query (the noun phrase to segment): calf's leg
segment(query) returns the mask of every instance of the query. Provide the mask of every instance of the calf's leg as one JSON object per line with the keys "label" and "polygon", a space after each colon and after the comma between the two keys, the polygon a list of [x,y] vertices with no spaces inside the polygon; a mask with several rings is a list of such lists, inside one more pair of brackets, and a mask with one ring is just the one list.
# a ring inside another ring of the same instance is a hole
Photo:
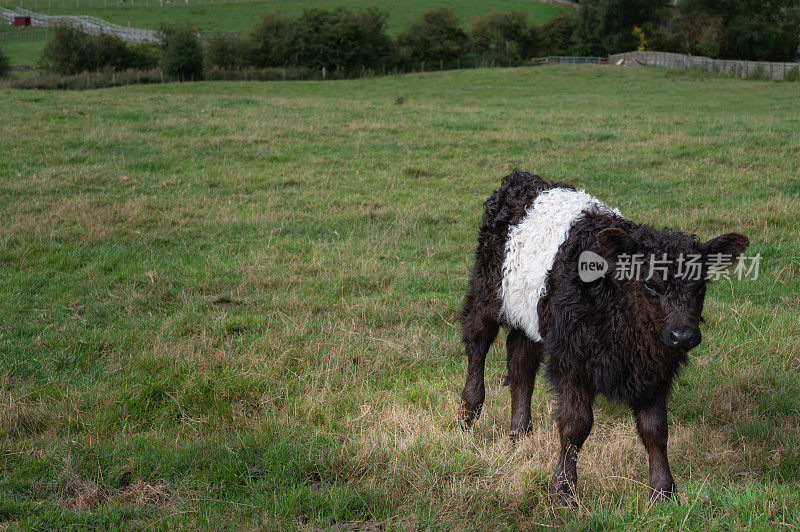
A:
{"label": "calf's leg", "polygon": [[591,430],[593,423],[592,405],[594,397],[590,392],[573,387],[562,387],[559,391],[559,403],[556,417],[558,424],[561,445],[558,463],[555,470],[552,481],[552,496],[554,504],[558,506],[567,506],[573,502],[577,483],[577,458],[580,450]]}
{"label": "calf's leg", "polygon": [[531,431],[531,398],[534,387],[536,373],[540,363],[542,355],[541,347],[535,342],[530,339],[521,330],[513,330],[508,335],[506,344],[507,354],[508,379],[511,397],[511,438],[515,443]]}
{"label": "calf's leg", "polygon": [[480,414],[485,397],[484,374],[485,359],[488,351],[497,334],[499,326],[495,320],[477,313],[469,312],[463,320],[463,337],[468,363],[466,382],[461,395],[461,403],[459,411],[459,421],[463,430],[468,430]]}
{"label": "calf's leg", "polygon": [[668,430],[666,404],[666,397],[662,397],[653,404],[643,408],[635,409],[634,413],[638,432],[648,453],[649,469],[649,481],[651,489],[651,496],[653,500],[663,500],[671,498],[675,492],[675,486],[668,462],[667,451]]}

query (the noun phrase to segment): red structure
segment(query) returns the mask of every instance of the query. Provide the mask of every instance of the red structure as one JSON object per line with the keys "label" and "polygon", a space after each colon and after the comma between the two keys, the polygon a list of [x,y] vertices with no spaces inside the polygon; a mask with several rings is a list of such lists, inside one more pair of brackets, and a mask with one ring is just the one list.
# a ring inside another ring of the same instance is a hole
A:
{"label": "red structure", "polygon": [[15,26],[30,26],[31,24],[31,17],[27,16],[16,16],[14,19],[12,24]]}

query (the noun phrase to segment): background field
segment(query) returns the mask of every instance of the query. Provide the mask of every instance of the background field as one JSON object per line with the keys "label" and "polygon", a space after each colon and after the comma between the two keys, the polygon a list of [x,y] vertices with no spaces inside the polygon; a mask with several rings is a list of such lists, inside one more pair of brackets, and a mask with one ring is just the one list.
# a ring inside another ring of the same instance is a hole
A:
{"label": "background field", "polygon": [[[307,528],[336,524],[498,529],[536,526],[781,528],[800,524],[800,389],[800,298],[800,131],[797,87],[787,84],[677,75],[654,69],[542,67],[464,71],[334,82],[168,84],[82,92],[0,91],[0,391],[0,519],[16,526],[94,525]],[[706,297],[704,340],[675,387],[670,416],[672,464],[683,502],[649,506],[645,455],[626,409],[599,400],[596,424],[579,461],[581,506],[575,510],[555,510],[548,503],[548,484],[558,448],[545,381],[539,379],[534,398],[534,434],[515,450],[508,441],[509,411],[501,337],[487,361],[487,404],[473,432],[461,433],[455,417],[465,368],[457,323],[483,201],[515,166],[585,188],[635,220],[697,232],[704,240],[727,230],[744,231],[763,258],[759,281],[717,283]]]}
{"label": "background field", "polygon": [[11,66],[35,65],[44,47],[48,35],[52,37],[52,30],[46,33],[44,28],[36,28],[32,31],[24,28],[19,30],[16,28],[6,25],[4,21],[0,21],[0,51],[9,58]]}
{"label": "background field", "polygon": [[[65,1],[66,8],[61,8],[62,2],[36,0],[10,1],[7,5],[1,0],[0,5],[11,8],[21,5],[27,8],[54,15],[92,15],[120,25],[141,28],[154,28],[161,22],[188,20],[197,26],[202,33],[247,33],[254,27],[262,14],[276,13],[288,16],[297,16],[305,9],[312,7],[331,9],[344,5],[351,9],[364,9],[368,7],[377,7],[389,14],[387,22],[389,35],[393,35],[403,29],[407,23],[418,18],[424,10],[434,6],[446,6],[454,11],[465,28],[477,17],[493,11],[521,10],[528,13],[530,21],[540,25],[550,17],[569,11],[569,8],[542,3],[531,0],[441,0],[433,3],[422,0],[412,0],[405,2],[354,0],[300,0],[289,2],[282,0],[266,0],[242,3],[197,4],[194,0],[190,5],[172,3],[161,7],[156,7],[157,0],[151,1],[148,8],[143,1],[133,4],[124,4],[120,7],[103,8],[104,2],[100,0],[83,0],[76,4],[75,0]],[[44,44],[44,33],[36,27],[36,42],[30,42],[30,38],[23,29],[20,43],[8,34],[9,44],[0,43],[0,48],[10,58],[13,65],[32,64],[29,57],[37,58]],[[108,1],[107,5],[116,7],[117,1]]]}

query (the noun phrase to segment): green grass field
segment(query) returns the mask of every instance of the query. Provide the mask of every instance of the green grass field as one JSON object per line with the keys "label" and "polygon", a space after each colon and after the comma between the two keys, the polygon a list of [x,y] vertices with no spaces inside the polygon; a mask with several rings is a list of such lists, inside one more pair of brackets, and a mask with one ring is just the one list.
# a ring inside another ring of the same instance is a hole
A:
{"label": "green grass field", "polygon": [[[780,529],[800,526],[800,322],[800,128],[796,85],[674,74],[656,69],[540,67],[463,71],[331,82],[165,84],[82,92],[0,91],[0,220],[0,520],[12,528],[72,526],[173,529],[179,527],[315,529],[326,526],[495,530],[547,526],[598,528]],[[484,200],[515,166],[585,188],[634,220],[696,232],[703,240],[732,229],[748,234],[762,260],[759,280],[717,283],[706,296],[704,340],[675,386],[670,409],[670,454],[682,500],[652,507],[648,502],[646,457],[627,410],[607,401],[598,401],[595,427],[580,457],[580,507],[555,510],[548,501],[548,483],[556,459],[557,437],[545,381],[540,379],[533,399],[534,434],[515,449],[509,443],[509,392],[500,386],[505,369],[502,334],[487,361],[487,403],[473,432],[461,433],[455,419],[466,366],[457,325]]]}
{"label": "green grass field", "polygon": [[[193,0],[190,5],[172,3],[159,8],[156,0],[150,1],[147,6],[141,1],[121,7],[101,7],[118,5],[116,1],[84,0],[77,3],[73,0],[64,3],[57,1],[26,0],[9,2],[7,7],[12,8],[18,5],[55,15],[92,15],[120,25],[141,28],[154,28],[161,22],[189,20],[204,33],[228,32],[245,34],[254,27],[263,13],[277,13],[289,16],[297,16],[305,9],[312,7],[333,8],[344,5],[351,9],[361,9],[374,6],[388,13],[388,32],[393,35],[403,29],[407,23],[418,18],[425,9],[437,6],[446,6],[453,10],[466,28],[475,18],[493,11],[522,10],[528,14],[531,21],[539,25],[553,16],[570,11],[566,8],[529,0],[439,0],[433,3],[420,0],[415,0],[399,3],[388,0],[375,1],[359,0],[301,0],[289,2],[282,0],[264,0],[242,3],[232,3],[198,4]],[[44,42],[33,43],[24,40],[19,43],[12,43],[8,48],[0,41],[0,49],[9,56],[14,65],[33,64],[41,51]]]}
{"label": "green grass field", "polygon": [[0,44],[0,49],[4,55],[8,56],[11,66],[35,66],[43,49],[46,41],[42,39],[38,39],[33,41],[10,42],[5,44]]}

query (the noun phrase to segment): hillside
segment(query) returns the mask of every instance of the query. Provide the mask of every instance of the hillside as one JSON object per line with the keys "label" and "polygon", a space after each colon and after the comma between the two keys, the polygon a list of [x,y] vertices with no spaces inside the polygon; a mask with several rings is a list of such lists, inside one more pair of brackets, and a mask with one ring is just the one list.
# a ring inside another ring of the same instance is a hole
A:
{"label": "hillside", "polygon": [[[189,4],[171,3],[161,7],[154,6],[157,2],[149,2],[149,8],[141,0],[135,4],[122,3],[122,7],[99,7],[105,4],[102,0],[79,0],[77,8],[74,0],[69,2],[73,7],[60,8],[61,2],[50,2],[26,0],[12,4],[54,15],[92,15],[120,25],[143,28],[155,28],[160,22],[182,20],[188,20],[197,25],[203,33],[227,32],[234,33],[247,33],[264,13],[276,13],[293,16],[310,7],[334,8],[341,5],[354,9],[360,9],[375,6],[389,13],[388,28],[390,34],[395,34],[409,22],[419,17],[422,11],[433,6],[446,6],[453,10],[465,26],[478,17],[492,11],[521,10],[529,14],[530,19],[538,24],[553,16],[570,10],[567,8],[529,0],[444,0],[432,3],[420,0],[399,3],[386,0],[375,2],[363,0],[303,0],[288,2],[284,0],[265,0],[242,3]],[[37,36],[33,43],[26,33],[19,43],[10,34],[8,44],[0,43],[0,47],[10,58],[13,64],[30,64],[30,57],[38,57],[44,42],[44,36]],[[12,28],[3,28],[7,31],[17,31]],[[104,5],[116,5],[115,1]]]}

